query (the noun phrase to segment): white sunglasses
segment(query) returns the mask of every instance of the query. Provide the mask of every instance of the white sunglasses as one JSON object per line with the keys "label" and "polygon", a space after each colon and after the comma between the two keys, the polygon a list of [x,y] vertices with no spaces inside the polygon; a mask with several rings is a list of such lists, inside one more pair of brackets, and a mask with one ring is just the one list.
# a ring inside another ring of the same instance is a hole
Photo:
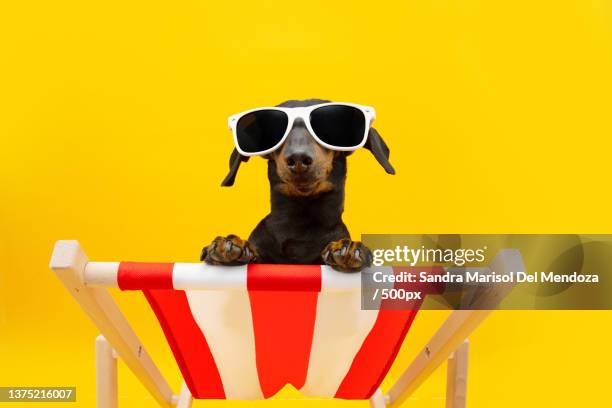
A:
{"label": "white sunglasses", "polygon": [[375,111],[373,107],[349,103],[332,103],[319,104],[306,107],[289,108],[283,107],[265,107],[248,110],[229,117],[228,123],[233,135],[236,148],[241,155],[246,156],[264,155],[272,152],[280,147],[288,136],[296,119],[302,119],[306,127],[318,144],[331,150],[344,151],[353,151],[365,145],[371,125],[375,118]]}

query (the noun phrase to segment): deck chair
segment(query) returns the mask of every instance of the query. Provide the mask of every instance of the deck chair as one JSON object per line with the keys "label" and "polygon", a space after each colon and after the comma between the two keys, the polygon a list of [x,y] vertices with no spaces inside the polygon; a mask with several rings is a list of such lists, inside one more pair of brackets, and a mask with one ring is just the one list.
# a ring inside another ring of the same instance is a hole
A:
{"label": "deck chair", "polygon": [[[190,407],[193,399],[257,400],[271,397],[289,383],[306,396],[369,400],[372,407],[400,406],[443,361],[449,359],[447,379],[447,407],[465,407],[467,372],[468,336],[509,291],[507,285],[486,291],[486,295],[471,300],[471,310],[454,311],[387,393],[383,394],[379,387],[392,364],[417,313],[420,301],[408,310],[392,310],[382,307],[377,310],[361,310],[361,275],[338,272],[326,266],[312,265],[268,265],[256,264],[233,267],[213,266],[196,263],[90,262],[77,241],[57,241],[49,265],[100,331],[101,335],[96,339],[97,403],[98,408],[118,407],[116,358],[121,358],[161,406]],[[107,288],[142,291],[158,320],[184,379],[180,393],[174,394],[108,292]],[[490,265],[498,274],[524,269],[518,250],[501,250]]]}

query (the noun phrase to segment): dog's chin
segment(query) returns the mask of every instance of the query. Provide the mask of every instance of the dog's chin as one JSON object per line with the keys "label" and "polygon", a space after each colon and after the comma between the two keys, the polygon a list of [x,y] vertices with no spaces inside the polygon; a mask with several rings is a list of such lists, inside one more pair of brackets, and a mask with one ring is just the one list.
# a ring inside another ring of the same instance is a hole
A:
{"label": "dog's chin", "polygon": [[314,196],[333,189],[333,184],[326,180],[309,180],[292,179],[288,180],[284,180],[279,184],[278,189],[282,194],[295,197],[303,197]]}

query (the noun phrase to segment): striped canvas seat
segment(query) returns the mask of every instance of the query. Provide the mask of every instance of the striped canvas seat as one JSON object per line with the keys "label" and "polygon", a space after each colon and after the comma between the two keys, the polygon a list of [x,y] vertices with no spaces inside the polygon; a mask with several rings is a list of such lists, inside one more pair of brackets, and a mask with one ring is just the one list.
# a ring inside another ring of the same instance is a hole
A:
{"label": "striped canvas seat", "polygon": [[[352,399],[369,399],[379,386],[390,367],[416,315],[418,307],[413,310],[361,310],[360,275],[337,272],[327,266],[309,265],[251,265],[228,268],[201,264],[173,263],[137,263],[123,262],[118,264],[117,285],[123,290],[142,290],[159,321],[189,389],[196,399],[259,399],[271,397],[289,383],[307,396]],[[215,290],[214,285],[221,273],[225,282],[232,281],[232,289]],[[193,281],[200,281],[207,290],[194,289]]]}

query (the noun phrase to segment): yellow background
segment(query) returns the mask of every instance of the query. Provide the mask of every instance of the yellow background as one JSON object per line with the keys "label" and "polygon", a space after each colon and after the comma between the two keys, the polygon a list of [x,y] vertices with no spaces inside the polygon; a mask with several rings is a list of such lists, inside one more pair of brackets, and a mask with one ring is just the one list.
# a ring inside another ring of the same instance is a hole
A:
{"label": "yellow background", "polygon": [[[310,1],[300,2],[261,0],[257,2],[6,1],[0,9],[0,385],[77,385],[79,406],[93,406],[94,375],[93,344],[96,330],[46,266],[55,239],[79,239],[92,260],[196,261],[201,247],[218,234],[237,233],[245,237],[269,208],[264,160],[256,159],[242,166],[235,188],[220,189],[232,143],[225,123],[228,114],[293,98],[319,97],[374,105],[379,116],[375,125],[391,147],[396,176],[387,176],[366,150],[350,157],[345,219],[352,233],[611,233],[610,180],[612,65],[612,7],[609,1]],[[468,396],[470,407],[605,406],[609,401],[609,377],[612,315],[608,312],[495,312],[473,336]],[[177,368],[142,297],[133,292],[118,299],[175,390],[180,384]],[[388,386],[442,320],[446,312],[422,312],[384,386]],[[409,401],[412,407],[444,407],[444,366]],[[121,406],[155,406],[153,401],[122,364],[120,368]],[[302,400],[299,406],[366,406],[362,403]],[[258,405],[288,406],[287,402],[276,400]],[[296,397],[298,393],[286,388],[282,397]]]}

